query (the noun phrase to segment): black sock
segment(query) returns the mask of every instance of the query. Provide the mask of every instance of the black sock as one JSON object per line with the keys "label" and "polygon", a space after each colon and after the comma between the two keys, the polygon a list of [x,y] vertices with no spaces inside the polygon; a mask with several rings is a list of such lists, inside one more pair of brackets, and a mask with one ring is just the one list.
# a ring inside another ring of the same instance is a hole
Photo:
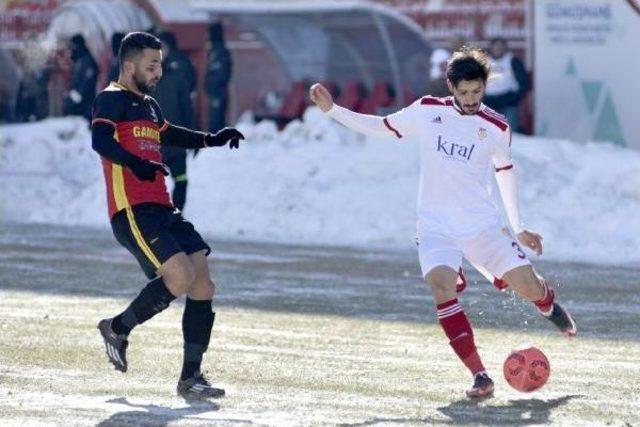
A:
{"label": "black sock", "polygon": [[161,277],[157,277],[148,283],[131,303],[127,309],[113,319],[111,326],[114,332],[119,335],[128,335],[135,326],[143,323],[168,307],[171,301],[176,298],[169,290],[166,286]]}
{"label": "black sock", "polygon": [[212,313],[211,300],[193,300],[187,297],[182,320],[182,326],[184,342],[184,352],[183,365],[180,380],[184,380],[193,376],[195,372],[200,370],[203,355],[207,350],[216,313]]}

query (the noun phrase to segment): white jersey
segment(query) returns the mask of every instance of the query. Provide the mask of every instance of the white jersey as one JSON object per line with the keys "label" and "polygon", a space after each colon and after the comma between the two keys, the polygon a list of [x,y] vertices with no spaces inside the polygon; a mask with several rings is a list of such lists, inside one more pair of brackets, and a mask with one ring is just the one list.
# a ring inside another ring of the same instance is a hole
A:
{"label": "white jersey", "polygon": [[511,131],[507,121],[504,117],[482,104],[475,115],[462,114],[453,101],[453,97],[437,98],[425,96],[400,111],[383,118],[387,130],[400,139],[414,137],[419,141],[421,162],[419,189],[417,205],[418,229],[422,231],[430,231],[453,237],[468,237],[489,228],[502,226],[501,216],[490,195],[490,172],[512,168],[510,144],[511,140]]}

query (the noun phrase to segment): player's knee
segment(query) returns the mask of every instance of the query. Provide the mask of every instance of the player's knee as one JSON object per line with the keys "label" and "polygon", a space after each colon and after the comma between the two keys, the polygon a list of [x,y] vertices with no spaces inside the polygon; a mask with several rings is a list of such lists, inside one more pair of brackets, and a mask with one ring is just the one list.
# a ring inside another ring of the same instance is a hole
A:
{"label": "player's knee", "polygon": [[542,283],[544,279],[535,272],[531,266],[521,266],[505,274],[506,281],[512,285],[518,292],[520,294],[526,298],[532,300],[536,300],[542,298],[544,294],[544,287]]}
{"label": "player's knee", "polygon": [[172,275],[171,280],[174,289],[178,291],[182,294],[188,291],[191,287],[196,277],[194,267],[189,263],[184,263],[179,270]]}
{"label": "player's knee", "polygon": [[206,288],[206,292],[208,296],[208,299],[212,299],[215,293],[215,283],[211,280],[209,279],[207,282]]}
{"label": "player's knee", "polygon": [[447,292],[450,288],[455,287],[456,277],[457,277],[455,271],[447,267],[440,266],[435,268],[428,272],[425,278],[426,283],[432,288],[434,292],[438,292],[442,293]]}
{"label": "player's knee", "polygon": [[189,297],[200,300],[212,300],[215,290],[215,283],[208,278],[203,279],[205,280],[195,280],[190,288],[188,293]]}

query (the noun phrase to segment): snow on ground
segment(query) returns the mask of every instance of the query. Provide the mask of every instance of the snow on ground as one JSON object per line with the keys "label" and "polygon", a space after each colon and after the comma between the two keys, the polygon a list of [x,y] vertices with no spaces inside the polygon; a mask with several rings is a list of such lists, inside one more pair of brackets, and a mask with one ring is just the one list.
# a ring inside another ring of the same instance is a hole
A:
{"label": "snow on ground", "polygon": [[[238,125],[248,138],[240,150],[216,149],[204,150],[190,162],[188,203],[185,214],[203,233],[217,238],[273,241],[297,244],[368,245],[402,248],[412,248],[415,231],[415,203],[419,165],[416,141],[400,143],[392,139],[367,139],[349,131],[325,117],[315,109],[308,109],[303,121],[292,122],[280,134],[271,122]],[[545,259],[610,264],[640,264],[640,152],[603,143],[577,143],[568,141],[516,136],[513,145],[519,180],[521,215],[528,226],[545,236]],[[0,221],[35,223],[75,224],[108,227],[102,170],[97,156],[91,149],[89,128],[81,118],[48,119],[34,124],[3,125],[0,131]]]}

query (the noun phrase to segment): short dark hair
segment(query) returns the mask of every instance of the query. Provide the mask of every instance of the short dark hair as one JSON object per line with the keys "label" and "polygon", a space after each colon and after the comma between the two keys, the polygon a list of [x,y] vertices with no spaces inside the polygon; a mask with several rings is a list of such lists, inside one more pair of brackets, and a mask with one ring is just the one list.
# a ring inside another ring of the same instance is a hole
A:
{"label": "short dark hair", "polygon": [[491,67],[491,64],[487,54],[483,49],[471,47],[465,47],[453,53],[447,64],[446,75],[448,80],[456,87],[461,80],[472,80],[481,79],[485,84],[489,76]]}
{"label": "short dark hair", "polygon": [[145,49],[152,49],[161,50],[162,45],[159,39],[153,35],[145,32],[130,32],[122,39],[119,50],[119,57],[120,67],[122,68],[124,61],[132,58],[140,54]]}
{"label": "short dark hair", "polygon": [[119,51],[120,47],[122,41],[125,36],[125,34],[121,32],[114,32],[111,37],[111,42],[112,52],[115,58],[119,55]]}

